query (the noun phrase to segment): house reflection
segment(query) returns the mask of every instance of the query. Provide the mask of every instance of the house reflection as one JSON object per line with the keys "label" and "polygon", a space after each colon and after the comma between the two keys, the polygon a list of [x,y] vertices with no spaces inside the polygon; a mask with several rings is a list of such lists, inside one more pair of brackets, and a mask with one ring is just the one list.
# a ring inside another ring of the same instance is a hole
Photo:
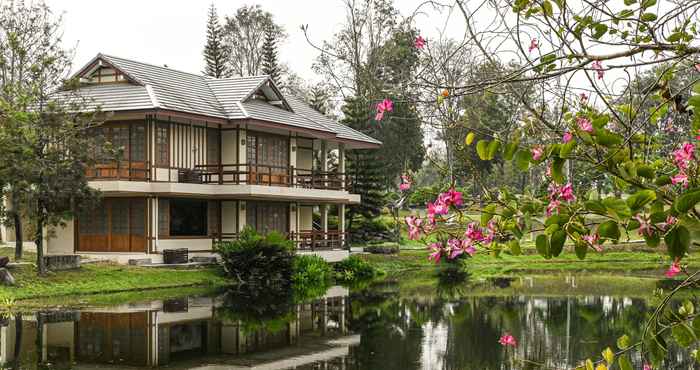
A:
{"label": "house reflection", "polygon": [[216,298],[189,298],[172,301],[157,301],[139,305],[125,305],[102,310],[94,309],[77,312],[53,312],[24,315],[19,320],[9,319],[0,330],[0,360],[6,368],[37,368],[44,364],[51,364],[53,368],[138,367],[150,367],[166,365],[170,368],[244,368],[251,369],[315,368],[321,364],[326,368],[344,368],[344,358],[349,354],[349,346],[359,343],[359,337],[347,335],[346,315],[348,291],[341,287],[334,287],[322,298],[309,303],[295,305],[288,319],[277,327],[249,329],[243,322],[230,322],[215,315],[222,302]]}

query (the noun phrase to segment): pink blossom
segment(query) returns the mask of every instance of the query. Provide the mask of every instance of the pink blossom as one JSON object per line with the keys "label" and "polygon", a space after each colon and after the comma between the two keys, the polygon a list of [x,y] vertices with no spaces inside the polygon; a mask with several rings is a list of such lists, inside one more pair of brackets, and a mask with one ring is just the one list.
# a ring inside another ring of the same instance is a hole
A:
{"label": "pink blossom", "polygon": [[698,129],[697,132],[697,136],[695,138],[696,140],[700,140],[700,129]]}
{"label": "pink blossom", "polygon": [[488,232],[482,241],[482,243],[487,244],[491,243],[494,239],[496,235],[497,231],[497,225],[496,221],[493,219],[488,222],[487,227]]}
{"label": "pink blossom", "polygon": [[634,218],[640,223],[640,228],[639,226],[638,232],[642,235],[649,237],[653,235],[654,231],[648,219],[640,215],[636,215]]}
{"label": "pink blossom", "polygon": [[532,155],[533,160],[537,161],[538,160],[542,157],[543,153],[543,150],[541,146],[536,146],[531,149]]}
{"label": "pink blossom", "polygon": [[506,332],[500,338],[498,342],[503,346],[510,346],[515,347],[517,346],[517,342],[516,338],[512,335],[510,333]]}
{"label": "pink blossom", "polygon": [[584,117],[578,117],[577,120],[577,124],[580,130],[584,131],[585,132],[591,133],[593,132],[593,128],[592,123],[588,118]]}
{"label": "pink blossom", "polygon": [[604,73],[601,61],[597,60],[591,64],[592,68],[596,71],[598,80],[599,79],[602,79],[604,75]]}
{"label": "pink blossom", "polygon": [[414,45],[417,49],[423,49],[426,43],[426,41],[421,35],[417,36],[415,40]]}
{"label": "pink blossom", "polygon": [[431,215],[445,215],[449,212],[449,208],[443,203],[438,201],[439,202],[433,203],[429,202],[427,206],[428,208],[428,214]]}
{"label": "pink blossom", "polygon": [[643,370],[652,370],[652,366],[646,363],[643,366]]}
{"label": "pink blossom", "polygon": [[534,39],[531,39],[530,45],[528,49],[528,52],[532,52],[534,49],[538,48],[538,40],[533,38]]}
{"label": "pink blossom", "polygon": [[483,232],[476,222],[471,222],[473,223],[468,224],[467,228],[465,232],[465,237],[469,240],[473,242],[482,242],[485,238]]}
{"label": "pink blossom", "polygon": [[376,121],[380,121],[382,120],[384,115],[384,111],[377,111],[376,116],[375,114],[375,119]]}
{"label": "pink blossom", "polygon": [[411,180],[409,176],[404,174],[405,175],[401,175],[401,184],[399,185],[399,189],[402,191],[406,191],[410,189],[412,184]]}
{"label": "pink blossom", "polygon": [[673,216],[669,215],[668,214],[666,221],[658,224],[658,226],[661,230],[666,231],[671,227],[677,223],[677,218]]}
{"label": "pink blossom", "polygon": [[409,234],[409,239],[414,240],[418,239],[418,238],[420,234],[420,228],[422,224],[422,220],[419,218],[415,216],[407,216],[405,219],[407,226],[408,224]]}
{"label": "pink blossom", "polygon": [[569,182],[560,188],[559,193],[561,198],[567,202],[571,202],[576,200],[576,198],[573,192],[573,187],[571,183]]}
{"label": "pink blossom", "polygon": [[681,269],[679,259],[675,259],[674,261],[664,275],[668,278],[672,278],[676,276],[677,274],[681,272]]}
{"label": "pink blossom", "polygon": [[559,207],[561,203],[557,200],[552,200],[548,205],[546,209],[546,213],[547,217],[551,216],[552,215],[554,210],[555,210]]}
{"label": "pink blossom", "polygon": [[700,72],[700,63],[696,64],[695,63],[695,68],[697,72]]}
{"label": "pink blossom", "polygon": [[683,172],[681,172],[671,178],[671,180],[672,184],[677,185],[675,184],[680,184],[685,188],[689,187],[688,186],[688,179],[687,175]]}
{"label": "pink blossom", "polygon": [[385,112],[389,112],[393,111],[393,101],[390,99],[386,98],[381,102],[377,104],[376,111],[375,120],[380,122],[383,118]]}
{"label": "pink blossom", "polygon": [[462,247],[465,253],[469,254],[469,256],[473,256],[476,252],[476,248],[471,244],[472,242],[468,240],[462,240]]}
{"label": "pink blossom", "polygon": [[588,96],[585,92],[581,92],[579,96],[580,100],[580,104],[583,105],[587,104],[588,100]]}
{"label": "pink blossom", "polygon": [[429,254],[428,259],[432,261],[436,264],[440,262],[441,257],[442,253],[442,245],[439,243],[433,243],[429,245],[429,249],[432,253]]}
{"label": "pink blossom", "polygon": [[689,143],[684,143],[680,148],[672,152],[674,158],[674,162],[679,169],[683,170],[687,169],[689,162],[695,158],[694,153],[695,148],[693,144]]}
{"label": "pink blossom", "polygon": [[599,235],[596,233],[594,234],[585,235],[581,238],[585,241],[592,247],[597,251],[600,252],[602,251],[602,248],[599,243]]}
{"label": "pink blossom", "polygon": [[551,178],[552,176],[552,170],[551,163],[549,163],[546,167],[545,173],[546,177]]}
{"label": "pink blossom", "polygon": [[449,239],[447,243],[448,247],[448,257],[449,259],[453,259],[460,255],[464,252],[462,248],[461,249],[462,244],[461,240],[453,238]]}
{"label": "pink blossom", "polygon": [[571,132],[566,131],[568,132],[565,132],[562,138],[562,142],[564,143],[568,143],[569,142],[573,139],[573,134],[572,136]]}

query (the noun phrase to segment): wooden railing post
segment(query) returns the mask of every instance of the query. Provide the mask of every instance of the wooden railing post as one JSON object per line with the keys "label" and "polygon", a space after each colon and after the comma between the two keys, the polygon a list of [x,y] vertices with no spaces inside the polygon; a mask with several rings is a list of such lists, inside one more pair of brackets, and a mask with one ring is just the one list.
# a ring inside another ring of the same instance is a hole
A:
{"label": "wooden railing post", "polygon": [[224,164],[220,163],[218,165],[218,182],[219,184],[223,184],[223,165]]}

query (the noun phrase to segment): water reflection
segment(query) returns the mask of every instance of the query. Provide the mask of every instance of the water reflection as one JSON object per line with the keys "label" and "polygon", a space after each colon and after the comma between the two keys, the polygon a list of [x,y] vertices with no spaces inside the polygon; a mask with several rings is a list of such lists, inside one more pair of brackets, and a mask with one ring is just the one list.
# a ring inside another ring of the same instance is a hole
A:
{"label": "water reflection", "polygon": [[[512,293],[511,286],[521,283],[502,279],[487,282],[492,290],[478,297],[475,290],[460,296],[439,294],[434,290],[406,290],[412,282],[384,280],[351,293],[344,287],[333,287],[321,298],[298,305],[286,295],[231,292],[215,297],[195,297],[78,311],[55,311],[11,316],[0,324],[0,361],[8,368],[34,369],[44,367],[68,369],[163,367],[177,369],[396,369],[558,369],[571,368],[587,357],[596,356],[606,345],[614,348],[615,340],[623,333],[638,338],[649,307],[644,299],[593,295],[549,297]],[[691,369],[695,366],[687,353],[672,348],[669,355],[673,362],[664,365],[664,369]],[[513,356],[496,343],[503,331],[510,331],[520,340],[515,356],[523,361],[513,362]],[[640,359],[634,356],[635,368],[641,368]]]}

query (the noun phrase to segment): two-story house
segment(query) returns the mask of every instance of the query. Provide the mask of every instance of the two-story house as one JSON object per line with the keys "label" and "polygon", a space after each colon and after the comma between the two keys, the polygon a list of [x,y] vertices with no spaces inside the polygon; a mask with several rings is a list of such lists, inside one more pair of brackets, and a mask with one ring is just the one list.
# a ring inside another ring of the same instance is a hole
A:
{"label": "two-story house", "polygon": [[[345,150],[379,147],[380,142],[324,116],[296,97],[282,93],[268,76],[241,77],[217,79],[111,56],[99,54],[77,73],[81,81],[80,94],[105,113],[107,121],[95,130],[95,134],[124,149],[120,161],[105,161],[89,171],[90,185],[104,193],[101,206],[83,213],[47,241],[47,254],[78,254],[105,257],[123,262],[136,258],[150,258],[156,262],[162,260],[162,250],[176,248],[188,248],[190,254],[209,255],[216,241],[234,238],[247,224],[262,233],[274,230],[284,233],[297,242],[300,251],[318,253],[330,260],[339,260],[348,254],[343,248],[345,205],[360,202],[360,196],[348,192],[345,172]],[[337,168],[330,172],[324,159],[331,150],[337,153]],[[330,208],[338,213],[338,228],[329,230],[328,216]],[[321,221],[314,225],[313,210],[320,212]]]}

